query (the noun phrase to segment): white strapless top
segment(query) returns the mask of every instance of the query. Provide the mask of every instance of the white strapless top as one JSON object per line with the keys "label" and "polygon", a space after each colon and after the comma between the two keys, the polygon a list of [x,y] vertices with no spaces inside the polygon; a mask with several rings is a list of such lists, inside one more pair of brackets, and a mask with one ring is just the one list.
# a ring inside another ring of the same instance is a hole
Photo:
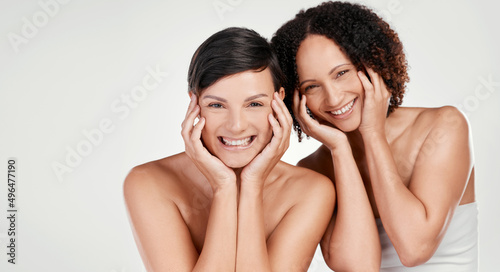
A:
{"label": "white strapless top", "polygon": [[470,203],[458,206],[442,241],[435,253],[426,263],[416,267],[407,267],[403,266],[382,224],[380,219],[377,219],[377,225],[382,248],[382,255],[381,272],[397,272],[401,271],[422,272],[469,272],[478,270],[478,213],[477,202]]}

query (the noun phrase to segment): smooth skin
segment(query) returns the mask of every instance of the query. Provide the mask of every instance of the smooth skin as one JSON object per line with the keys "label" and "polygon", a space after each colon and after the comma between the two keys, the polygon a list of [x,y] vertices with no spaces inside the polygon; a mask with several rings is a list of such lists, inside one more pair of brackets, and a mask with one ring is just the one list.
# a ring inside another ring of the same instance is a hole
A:
{"label": "smooth skin", "polygon": [[[185,152],[136,167],[131,171],[124,183],[124,194],[137,245],[148,271],[306,271],[331,217],[335,203],[335,192],[329,179],[311,170],[290,165],[279,160],[288,147],[292,120],[282,100],[284,95],[283,89],[275,93],[269,69],[261,71],[247,71],[223,78],[202,92],[199,99],[193,94],[182,127],[182,134],[185,144]],[[251,144],[236,147],[224,145],[221,138],[237,143],[252,136]]]}
{"label": "smooth skin", "polygon": [[[439,245],[458,205],[474,202],[474,175],[471,137],[467,120],[456,108],[448,106],[437,108],[398,108],[386,118],[390,94],[381,77],[371,69],[366,69],[367,73],[357,71],[348,58],[332,40],[320,35],[310,35],[301,44],[296,56],[300,86],[294,97],[294,111],[303,131],[323,144],[313,153],[299,162],[299,166],[306,167],[330,177],[334,181],[338,199],[334,215],[321,244],[326,263],[336,271],[378,271],[380,267],[380,245],[375,218],[380,218],[404,266],[416,266],[424,263],[431,258]],[[334,115],[342,108],[347,109],[354,99],[354,105],[344,115]],[[306,113],[306,105],[314,115],[314,120]]]}

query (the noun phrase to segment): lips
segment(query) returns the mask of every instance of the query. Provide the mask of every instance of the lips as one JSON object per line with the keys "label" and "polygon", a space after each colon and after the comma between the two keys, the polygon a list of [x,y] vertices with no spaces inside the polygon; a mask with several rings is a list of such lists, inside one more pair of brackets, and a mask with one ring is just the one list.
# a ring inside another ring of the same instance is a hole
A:
{"label": "lips", "polygon": [[354,108],[356,104],[357,98],[356,98],[351,101],[343,106],[339,109],[330,111],[327,113],[330,113],[333,118],[338,119],[344,119],[348,117],[352,113]]}
{"label": "lips", "polygon": [[255,138],[255,136],[250,136],[245,138],[235,139],[230,138],[226,137],[219,136],[218,138],[221,143],[225,146],[230,147],[241,147],[243,148],[248,146],[252,143]]}
{"label": "lips", "polygon": [[353,100],[344,106],[340,109],[339,110],[331,111],[332,114],[337,116],[340,115],[341,115],[352,109],[353,106],[356,99],[353,99]]}

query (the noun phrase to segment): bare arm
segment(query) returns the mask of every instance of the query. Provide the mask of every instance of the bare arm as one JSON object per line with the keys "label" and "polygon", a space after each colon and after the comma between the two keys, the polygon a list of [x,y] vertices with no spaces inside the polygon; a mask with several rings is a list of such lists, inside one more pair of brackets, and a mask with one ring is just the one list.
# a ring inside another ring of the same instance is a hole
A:
{"label": "bare arm", "polygon": [[266,241],[263,200],[265,181],[288,147],[292,120],[283,102],[275,94],[273,109],[277,116],[277,120],[270,115],[268,120],[273,128],[273,139],[253,161],[242,170],[238,217],[237,267],[237,271],[306,271],[314,254],[316,248],[327,225],[333,209],[335,198],[332,184],[326,177],[304,169],[296,168],[290,170],[296,172],[291,180],[286,180],[288,190],[279,194],[285,194],[288,200],[293,199],[295,204],[289,209]]}
{"label": "bare arm", "polygon": [[[271,235],[266,241],[262,193],[252,189],[246,190],[242,189],[239,206],[238,219],[238,240],[237,271],[307,271],[317,246],[326,228],[334,208],[335,200],[334,188],[329,179],[321,175],[314,173],[314,175],[302,176],[302,186],[294,190],[293,197],[298,201],[284,216]],[[300,182],[292,180],[288,182]],[[309,181],[307,185],[305,180]]]}
{"label": "bare arm", "polygon": [[188,108],[185,119],[182,125],[182,136],[185,143],[186,153],[211,185],[213,193],[213,197],[208,220],[204,244],[200,254],[196,251],[188,228],[174,200],[181,189],[175,186],[178,177],[171,173],[162,173],[154,167],[140,166],[131,171],[124,183],[124,193],[136,241],[144,263],[149,271],[234,271],[236,254],[237,210],[237,195],[236,178],[234,172],[207,151],[202,144],[200,138],[205,121],[203,117],[195,126],[194,121],[200,110],[195,96],[191,96],[191,102]]}
{"label": "bare arm", "polygon": [[265,182],[269,174],[274,168],[288,147],[291,122],[291,117],[288,113],[284,104],[278,93],[274,93],[271,105],[273,110],[276,114],[278,120],[271,114],[268,115],[268,120],[273,129],[273,136],[270,142],[241,172],[241,177],[240,196],[238,208],[238,235],[236,265],[236,271],[272,271],[266,243],[266,239],[263,204],[263,194]]}
{"label": "bare arm", "polygon": [[289,210],[267,241],[269,256],[273,270],[271,271],[307,271],[314,255],[316,249],[326,229],[331,217],[335,204],[335,192],[331,181],[327,178],[314,172],[313,175],[304,177],[305,183],[303,188],[298,188],[296,197],[299,201]]}
{"label": "bare arm", "polygon": [[[124,184],[124,194],[135,239],[145,265],[148,271],[234,271],[236,243],[236,187],[222,189],[215,193],[210,211],[204,247],[199,256],[192,241],[190,233],[175,203],[170,199],[166,198],[166,191],[164,186],[158,186],[157,181],[143,170],[135,168],[128,176]],[[168,181],[162,180],[163,183]]]}
{"label": "bare arm", "polygon": [[242,189],[241,191],[238,209],[237,260],[236,271],[263,271],[261,272],[272,271],[267,249],[266,240],[264,216],[263,203],[263,194],[262,190],[250,190]]}
{"label": "bare arm", "polygon": [[364,184],[351,151],[350,146],[344,144],[344,147],[331,151],[335,172],[335,183],[337,194],[337,210],[335,219],[332,222],[331,232],[327,233],[322,243],[322,247],[328,265],[335,271],[378,271],[380,266],[381,254],[380,242],[376,224],[372,209],[368,198]]}
{"label": "bare arm", "polygon": [[309,117],[306,111],[306,95],[300,99],[297,90],[294,99],[294,110],[304,132],[314,137],[330,149],[335,173],[335,184],[337,195],[337,208],[321,242],[321,247],[325,260],[329,267],[336,271],[378,271],[380,267],[381,251],[377,228],[371,206],[361,177],[345,134],[338,130],[321,124]]}
{"label": "bare arm", "polygon": [[[462,114],[452,107],[446,107],[438,110],[432,127],[420,150],[416,160],[409,186],[405,186],[401,178],[381,124],[374,120],[361,131],[365,142],[366,153],[369,171],[376,202],[384,226],[404,266],[414,266],[424,263],[432,256],[442,239],[449,223],[466,187],[472,168],[472,159],[468,125]],[[370,70],[373,86],[366,78],[362,78],[365,89],[367,99],[371,96],[375,101],[379,95],[381,100],[387,99],[383,96],[385,87],[377,74]],[[373,112],[370,116],[378,115]]]}
{"label": "bare arm", "polygon": [[236,255],[237,214],[237,190],[236,185],[222,188],[214,193],[213,201],[211,207],[203,249],[196,265],[193,271],[234,271]]}

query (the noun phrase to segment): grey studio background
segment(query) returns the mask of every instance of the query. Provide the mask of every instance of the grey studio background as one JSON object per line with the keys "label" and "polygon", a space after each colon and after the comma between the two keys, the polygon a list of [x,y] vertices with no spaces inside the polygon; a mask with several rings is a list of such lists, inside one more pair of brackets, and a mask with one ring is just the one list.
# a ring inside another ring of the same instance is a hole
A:
{"label": "grey studio background", "polygon": [[[122,195],[122,181],[133,166],[183,151],[184,145],[179,132],[188,102],[186,75],[191,56],[200,43],[215,32],[229,26],[244,26],[255,30],[268,38],[286,21],[292,18],[300,9],[314,6],[323,1],[305,0],[297,1],[206,0],[192,1],[145,1],[50,0],[28,1],[0,0],[0,271],[66,271],[145,272],[131,232]],[[477,199],[479,203],[480,271],[492,271],[500,267],[498,255],[500,248],[500,201],[498,195],[500,188],[500,80],[499,3],[495,1],[407,0],[361,1],[371,7],[390,22],[402,38],[410,66],[410,82],[404,105],[430,107],[454,104],[465,112],[471,124],[474,139]],[[8,264],[7,173],[7,159],[17,157],[16,226],[17,234],[16,265]],[[294,164],[319,144],[313,140],[298,144],[293,134],[291,145],[282,160]],[[328,271],[318,250],[308,271]]]}

